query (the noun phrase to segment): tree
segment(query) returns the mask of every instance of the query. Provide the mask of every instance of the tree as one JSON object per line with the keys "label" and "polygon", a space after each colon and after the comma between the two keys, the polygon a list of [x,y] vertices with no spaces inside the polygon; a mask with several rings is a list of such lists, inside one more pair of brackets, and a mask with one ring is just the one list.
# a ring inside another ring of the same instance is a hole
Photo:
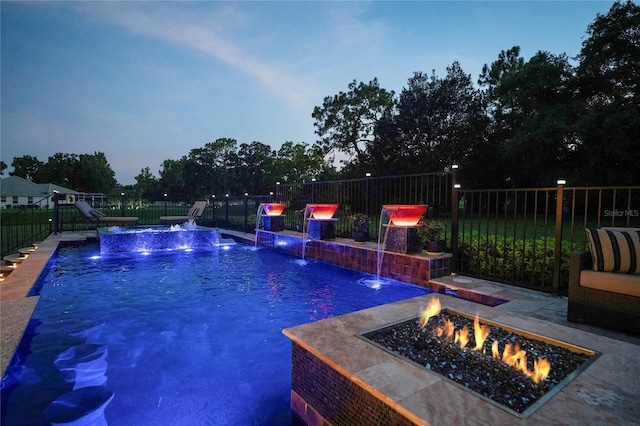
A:
{"label": "tree", "polygon": [[572,85],[574,72],[565,54],[557,55],[539,51],[526,63],[519,55],[519,46],[500,53],[498,60],[489,67],[485,66],[478,82],[485,87],[488,110],[493,118],[489,140],[504,157],[498,170],[512,186],[545,186],[570,172],[576,140],[574,123],[576,119]]}
{"label": "tree", "polygon": [[245,143],[241,144],[238,152],[238,164],[239,168],[238,173],[239,181],[244,185],[244,191],[253,194],[263,194],[267,192],[270,184],[274,184],[271,174],[273,170],[273,165],[275,154],[269,145],[255,141],[250,144]]}
{"label": "tree", "polygon": [[581,103],[581,118],[579,122],[579,140],[577,151],[582,173],[576,177],[579,182],[600,185],[614,185],[637,184],[640,180],[640,150],[637,145],[640,132],[640,7],[631,1],[619,2],[614,3],[607,14],[598,16],[589,27],[578,58],[580,62],[577,71],[578,97]]}
{"label": "tree", "polygon": [[159,173],[160,176],[158,185],[167,195],[168,201],[176,202],[185,200],[186,196],[183,180],[184,168],[188,157],[184,156],[179,160],[168,159],[163,161]]}
{"label": "tree", "polygon": [[3,161],[0,161],[0,175],[4,175],[4,171],[8,168],[7,164]]}
{"label": "tree", "polygon": [[483,110],[481,93],[473,87],[470,75],[464,73],[457,61],[447,68],[446,78],[439,78],[434,72],[429,76],[421,72],[416,72],[399,96],[397,122],[397,141],[393,146],[399,154],[397,164],[404,164],[405,171],[420,172],[432,172],[441,171],[453,164],[459,164],[467,158],[476,146],[484,140],[488,120]]}
{"label": "tree", "polygon": [[332,167],[325,160],[323,153],[323,148],[317,144],[310,147],[305,143],[299,144],[295,144],[290,141],[286,141],[277,152],[273,165],[274,170],[272,175],[276,181],[292,182],[309,181],[314,178],[325,180],[335,176],[331,171]]}
{"label": "tree", "polygon": [[77,161],[74,165],[72,176],[74,185],[76,190],[84,192],[90,192],[109,193],[117,184],[115,177],[115,173],[108,162],[104,153],[100,152],[94,152],[94,154],[80,154]]}
{"label": "tree", "polygon": [[322,107],[315,106],[312,116],[315,120],[316,133],[321,137],[320,144],[326,154],[338,152],[346,154],[348,158],[347,162],[364,163],[374,138],[374,131],[379,119],[388,114],[395,106],[394,92],[380,88],[376,77],[367,84],[354,81],[350,83],[348,92],[340,92],[336,95],[325,97]]}
{"label": "tree", "polygon": [[135,189],[136,195],[149,201],[162,199],[164,194],[159,191],[158,185],[158,181],[155,177],[151,172],[149,167],[145,167],[135,178],[136,182]]}
{"label": "tree", "polygon": [[13,176],[18,176],[31,181],[38,178],[38,175],[42,170],[44,163],[33,156],[25,155],[21,157],[14,157],[14,158],[10,166],[14,167],[14,171],[9,174]]}

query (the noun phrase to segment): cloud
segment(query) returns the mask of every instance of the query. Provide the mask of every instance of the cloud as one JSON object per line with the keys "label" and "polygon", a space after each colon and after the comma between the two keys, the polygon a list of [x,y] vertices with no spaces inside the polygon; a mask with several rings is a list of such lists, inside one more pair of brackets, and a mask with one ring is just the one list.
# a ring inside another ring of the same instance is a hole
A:
{"label": "cloud", "polygon": [[[250,18],[229,10],[216,9],[214,15],[210,10],[204,15],[199,15],[196,9],[183,8],[178,11],[174,5],[182,6],[180,2],[167,5],[155,3],[131,3],[107,2],[105,3],[80,3],[83,12],[90,14],[95,18],[112,22],[132,33],[162,41],[204,54],[221,62],[234,69],[238,70],[259,82],[263,87],[296,107],[308,105],[313,96],[309,88],[314,86],[302,78],[291,74],[287,66],[273,62],[259,60],[247,49],[242,48],[242,32],[237,30],[243,27]],[[235,37],[224,34],[235,33]]]}

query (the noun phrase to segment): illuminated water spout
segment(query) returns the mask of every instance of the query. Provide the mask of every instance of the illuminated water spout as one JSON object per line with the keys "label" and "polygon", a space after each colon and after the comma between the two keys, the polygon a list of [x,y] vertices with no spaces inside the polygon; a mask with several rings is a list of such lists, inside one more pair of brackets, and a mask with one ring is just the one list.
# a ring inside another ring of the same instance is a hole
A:
{"label": "illuminated water spout", "polygon": [[420,244],[416,229],[417,224],[426,211],[428,207],[427,205],[383,205],[380,216],[378,235],[377,260],[377,276],[380,277],[383,263],[384,254],[384,250],[388,250],[397,252],[408,253],[419,251]]}
{"label": "illuminated water spout", "polygon": [[286,203],[260,203],[256,216],[255,241],[255,246],[257,246],[259,229],[260,229],[260,223],[262,220],[262,227],[265,231],[276,232],[284,231],[284,215],[282,214],[286,206]]}

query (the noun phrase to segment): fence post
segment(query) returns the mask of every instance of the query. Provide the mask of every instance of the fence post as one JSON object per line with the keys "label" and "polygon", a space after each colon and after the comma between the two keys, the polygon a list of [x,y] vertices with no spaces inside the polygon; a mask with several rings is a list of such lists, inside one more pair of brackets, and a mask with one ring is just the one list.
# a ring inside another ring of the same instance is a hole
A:
{"label": "fence post", "polygon": [[225,222],[226,226],[229,226],[229,194],[225,194]]}
{"label": "fence post", "polygon": [[451,243],[452,257],[450,263],[450,273],[453,274],[457,273],[458,269],[458,251],[459,229],[459,218],[458,211],[459,207],[458,194],[460,186],[457,182],[457,173],[458,165],[453,165],[452,168],[451,180],[452,186],[451,213]]}
{"label": "fence post", "polygon": [[244,213],[244,232],[247,232],[248,228],[248,193],[245,192],[244,207],[245,212]]}
{"label": "fence post", "polygon": [[125,196],[124,192],[121,192],[121,216],[124,217],[125,215]]}
{"label": "fence post", "polygon": [[167,198],[168,194],[166,193],[164,193],[164,216],[167,216]]}
{"label": "fence post", "polygon": [[567,182],[564,180],[557,180],[556,207],[555,230],[554,260],[553,279],[553,295],[558,295],[559,293],[560,274],[562,255],[562,247],[563,203],[564,198],[563,193],[564,186]]}
{"label": "fence post", "polygon": [[54,190],[53,199],[53,223],[54,227],[53,231],[55,235],[59,233],[59,194],[57,190]]}

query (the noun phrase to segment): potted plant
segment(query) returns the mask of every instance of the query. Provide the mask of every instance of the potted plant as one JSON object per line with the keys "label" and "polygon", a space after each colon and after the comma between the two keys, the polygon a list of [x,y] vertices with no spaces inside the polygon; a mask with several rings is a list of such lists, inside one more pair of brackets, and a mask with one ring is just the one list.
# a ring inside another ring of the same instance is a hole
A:
{"label": "potted plant", "polygon": [[298,209],[300,210],[295,210],[295,216],[296,230],[299,232],[303,232],[304,228],[304,223],[305,209]]}
{"label": "potted plant", "polygon": [[433,219],[427,219],[422,221],[422,222],[418,228],[419,237],[424,241],[425,245],[426,251],[430,253],[440,253],[444,252],[446,246],[445,239],[445,225],[443,222]]}
{"label": "potted plant", "polygon": [[365,214],[357,213],[350,216],[352,227],[352,236],[355,242],[365,242],[369,240],[369,217]]}

